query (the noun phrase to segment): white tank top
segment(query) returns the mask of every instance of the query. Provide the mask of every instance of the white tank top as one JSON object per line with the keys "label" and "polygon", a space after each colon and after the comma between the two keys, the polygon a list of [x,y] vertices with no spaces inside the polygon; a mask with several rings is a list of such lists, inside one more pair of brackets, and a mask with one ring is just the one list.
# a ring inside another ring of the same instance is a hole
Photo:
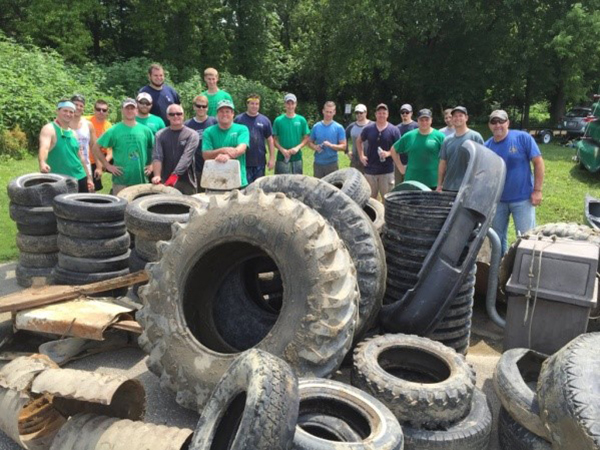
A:
{"label": "white tank top", "polygon": [[83,153],[84,160],[89,170],[91,170],[91,167],[89,157],[89,148],[91,136],[90,135],[90,129],[91,123],[87,119],[81,118],[79,128],[74,130],[79,144],[80,149]]}

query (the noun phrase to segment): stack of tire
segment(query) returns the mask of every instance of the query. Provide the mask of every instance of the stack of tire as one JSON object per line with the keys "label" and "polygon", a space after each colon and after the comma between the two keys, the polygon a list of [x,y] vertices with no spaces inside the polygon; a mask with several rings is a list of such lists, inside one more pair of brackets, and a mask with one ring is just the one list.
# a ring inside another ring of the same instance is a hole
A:
{"label": "stack of tire", "polygon": [[[407,291],[415,286],[419,277],[419,273],[450,212],[456,193],[446,192],[416,191],[401,191],[388,194],[385,199],[385,227],[382,239],[385,250],[388,270],[387,283],[384,304],[400,302]],[[469,346],[473,309],[476,265],[474,265],[445,315],[436,327],[427,337],[453,348],[460,353],[466,354]]]}
{"label": "stack of tire", "polygon": [[499,360],[494,375],[494,386],[496,393],[502,404],[500,412],[498,428],[501,449],[520,450],[540,450],[561,449],[600,450],[600,385],[597,378],[600,371],[600,333],[588,333],[578,336],[556,353],[549,357],[529,349],[512,349],[505,352]]}
{"label": "stack of tire", "polygon": [[[128,264],[130,239],[126,229],[124,218],[126,201],[113,195],[80,193],[59,195],[54,200],[53,205],[58,227],[58,263],[53,273],[56,284],[79,285],[96,282],[129,274]],[[122,295],[126,290],[121,289],[111,294]]]}
{"label": "stack of tire", "polygon": [[34,283],[51,284],[52,279],[51,274],[58,260],[57,231],[57,224],[52,207],[53,200],[57,195],[77,192],[77,181],[65,175],[32,173],[16,177],[9,182],[7,190],[10,201],[9,211],[11,219],[16,222],[18,232],[16,238],[16,243],[20,253],[19,260],[16,270],[17,283],[23,287],[29,287]]}

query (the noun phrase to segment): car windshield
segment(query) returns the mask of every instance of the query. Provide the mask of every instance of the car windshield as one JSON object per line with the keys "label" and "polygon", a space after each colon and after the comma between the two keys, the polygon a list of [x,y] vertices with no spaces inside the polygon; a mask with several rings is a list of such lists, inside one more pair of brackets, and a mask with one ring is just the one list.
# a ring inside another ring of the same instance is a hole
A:
{"label": "car windshield", "polygon": [[580,108],[576,108],[569,110],[566,115],[566,117],[587,117],[590,113],[591,112],[587,109]]}

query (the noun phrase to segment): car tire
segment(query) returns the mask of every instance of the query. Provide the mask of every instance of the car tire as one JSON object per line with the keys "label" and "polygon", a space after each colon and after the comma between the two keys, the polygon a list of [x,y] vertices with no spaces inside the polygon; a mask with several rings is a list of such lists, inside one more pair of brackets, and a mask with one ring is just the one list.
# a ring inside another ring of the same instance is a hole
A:
{"label": "car tire", "polygon": [[28,288],[35,284],[38,285],[48,285],[53,283],[53,275],[52,277],[53,268],[35,268],[25,267],[19,264],[17,264],[15,271],[17,284],[22,287]]}
{"label": "car tire", "polygon": [[24,206],[11,202],[9,208],[9,214],[11,219],[17,224],[17,228],[21,233],[36,236],[56,234],[57,230],[56,220],[51,206]]}
{"label": "car tire", "polygon": [[123,199],[112,195],[92,193],[77,193],[75,194],[65,194],[57,196],[53,202],[54,212],[57,217],[68,220],[88,222],[100,222],[123,221],[127,202]]}
{"label": "car tire", "polygon": [[129,273],[129,269],[124,269],[115,271],[107,272],[88,273],[76,272],[64,269],[57,266],[53,270],[53,279],[56,284],[73,285],[82,285],[101,281],[126,275]]}
{"label": "car tire", "polygon": [[68,220],[57,217],[57,229],[60,234],[76,238],[91,239],[102,239],[113,238],[124,235],[127,231],[124,220],[108,222],[88,222]]}
{"label": "car tire", "polygon": [[117,195],[117,197],[125,199],[129,204],[142,197],[153,195],[165,195],[182,196],[183,194],[176,188],[160,184],[156,185],[152,184],[140,184],[138,185],[130,186],[120,191]]}
{"label": "car tire", "polygon": [[552,450],[552,444],[539,436],[531,432],[515,420],[504,407],[500,407],[498,422],[498,437],[501,450]]}
{"label": "car tire", "polygon": [[370,197],[363,209],[367,215],[372,221],[375,228],[379,234],[381,236],[384,231],[385,221],[385,208],[383,204],[379,201]]}
{"label": "car tire", "polygon": [[57,263],[58,259],[58,253],[35,253],[21,252],[19,255],[19,264],[24,267],[33,268],[50,268],[54,267]]}
{"label": "car tire", "polygon": [[322,180],[331,184],[339,189],[358,204],[361,208],[365,207],[371,195],[371,189],[369,183],[361,172],[354,168],[347,168],[343,169],[337,170],[322,178]]}
{"label": "car tire", "polygon": [[93,258],[73,257],[63,253],[58,253],[58,266],[62,269],[73,272],[82,273],[114,272],[129,268],[129,249],[128,251],[120,255],[104,258]]}
{"label": "car tire", "polygon": [[140,257],[147,261],[158,261],[159,258],[157,246],[157,241],[144,239],[140,237],[137,237],[135,243],[135,249]]}
{"label": "car tire", "polygon": [[60,253],[70,256],[80,258],[106,258],[115,257],[129,252],[130,238],[128,234],[124,234],[118,237],[103,239],[88,239],[76,238],[59,234],[57,241]]}
{"label": "car tire", "polygon": [[16,245],[20,252],[35,253],[53,253],[58,252],[57,238],[58,234],[53,234],[41,236],[29,235],[21,233],[17,233],[16,238]]}
{"label": "car tire", "polygon": [[78,182],[74,178],[64,175],[48,173],[31,173],[16,177],[10,181],[7,188],[9,199],[16,204],[33,207],[46,206],[52,206],[53,199],[58,195],[68,193],[75,193],[78,189]]}

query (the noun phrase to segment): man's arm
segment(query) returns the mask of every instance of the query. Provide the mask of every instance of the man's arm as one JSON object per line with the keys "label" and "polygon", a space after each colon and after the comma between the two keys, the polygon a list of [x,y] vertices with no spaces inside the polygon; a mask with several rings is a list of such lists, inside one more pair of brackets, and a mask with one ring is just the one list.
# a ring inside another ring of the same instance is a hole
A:
{"label": "man's arm", "polygon": [[438,170],[438,174],[437,191],[440,192],[442,191],[443,182],[445,178],[445,176],[447,169],[447,161],[443,159],[439,160]]}
{"label": "man's arm", "polygon": [[199,136],[195,131],[191,131],[188,138],[182,154],[180,158],[178,163],[172,173],[179,177],[185,174],[194,161],[194,157],[196,149],[199,143]]}
{"label": "man's arm", "polygon": [[298,145],[290,149],[290,153],[295,154],[299,151],[305,146],[306,146],[309,141],[309,134],[306,134]]}
{"label": "man's arm", "polygon": [[271,169],[274,167],[276,154],[274,146],[274,139],[272,135],[267,138],[269,155],[268,168]]}
{"label": "man's arm", "polygon": [[532,159],[533,166],[534,170],[534,189],[531,195],[531,202],[533,206],[537,206],[541,204],[542,200],[542,190],[545,172],[545,167],[544,162],[542,156],[537,156]]}
{"label": "man's arm", "polygon": [[160,184],[162,180],[161,174],[162,172],[162,166],[163,156],[162,141],[160,137],[161,133],[159,132],[155,137],[151,161],[152,159],[152,168],[153,176],[151,180],[152,184]]}
{"label": "man's arm", "polygon": [[345,152],[345,151],[347,147],[347,142],[345,139],[340,141],[339,142],[338,144],[334,144],[328,141],[323,142],[323,145],[325,145],[338,152]]}
{"label": "man's arm", "polygon": [[356,141],[357,151],[359,158],[359,159],[364,166],[368,166],[368,160],[364,153],[363,141],[361,136],[359,136]]}
{"label": "man's arm", "polygon": [[162,180],[161,176],[162,168],[162,161],[158,160],[153,160],[152,165],[153,172],[153,176],[151,180],[152,184],[160,184]]}
{"label": "man's arm", "polygon": [[41,173],[48,173],[51,171],[51,167],[46,162],[50,151],[52,147],[53,139],[55,139],[55,134],[54,128],[50,122],[41,129],[39,139],[39,145],[38,158],[39,168]]}
{"label": "man's arm", "polygon": [[95,186],[91,175],[86,162],[84,158],[83,151],[80,149],[79,153],[78,151],[78,156],[83,168],[86,175],[87,185],[89,193],[90,192],[94,192],[95,188]]}
{"label": "man's arm", "polygon": [[282,154],[285,158],[288,158],[290,156],[290,152],[286,149],[281,146],[279,142],[279,139],[277,135],[274,135],[274,145]]}
{"label": "man's arm", "polygon": [[[100,162],[106,171],[114,175],[119,176],[123,173],[120,168],[109,163],[100,149],[100,141],[102,141],[110,130],[109,130],[98,140],[94,144],[92,148],[92,152],[96,160]],[[111,149],[113,144],[108,141],[107,145],[111,145]]]}

